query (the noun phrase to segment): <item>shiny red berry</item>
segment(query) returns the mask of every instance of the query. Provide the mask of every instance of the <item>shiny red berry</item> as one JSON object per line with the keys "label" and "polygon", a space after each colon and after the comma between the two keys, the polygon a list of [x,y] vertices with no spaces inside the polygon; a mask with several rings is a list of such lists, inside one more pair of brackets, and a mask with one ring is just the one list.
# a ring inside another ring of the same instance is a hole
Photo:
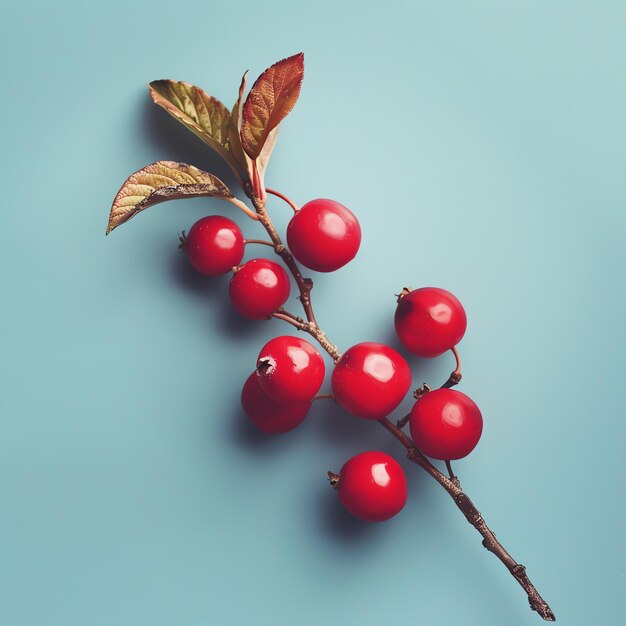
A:
{"label": "shiny red berry", "polygon": [[431,287],[427,287],[410,291],[400,297],[395,314],[395,327],[398,336],[407,349],[419,356],[426,357],[436,357],[450,349],[460,342],[466,330],[467,320],[465,311],[459,300],[451,293],[443,289]]}
{"label": "shiny red berry", "polygon": [[406,502],[407,496],[407,488],[406,479],[403,469],[395,459],[382,452],[371,451],[359,454],[353,457],[344,464],[337,478],[333,476],[330,482],[336,482],[336,486],[341,503],[351,514],[365,521],[384,521],[394,516],[402,510]]}
{"label": "shiny red berry", "polygon": [[261,388],[274,400],[281,403],[311,401],[319,390],[323,382],[325,373],[325,365],[321,354],[315,347],[305,340],[297,337],[289,336],[279,336],[269,341],[260,351],[257,362],[257,374]]}
{"label": "shiny red berry", "polygon": [[403,357],[393,349],[380,343],[366,342],[354,346],[348,349],[336,364],[332,374],[332,388],[337,402],[346,410],[356,416],[367,419],[379,419],[388,415],[400,404],[411,386],[411,373],[409,367]]}
{"label": "shiny red berry", "polygon": [[483,425],[482,415],[478,407],[467,395],[453,389],[439,389],[428,392],[417,400],[410,413],[410,427],[411,435],[417,447],[426,455],[432,458],[442,460],[453,460],[465,457],[475,448],[481,436]]}
{"label": "shiny red berry", "polygon": [[277,403],[264,392],[259,383],[257,373],[253,372],[247,379],[242,391],[241,398],[242,407],[250,420],[259,430],[269,434],[277,434],[286,432],[295,428],[304,420],[311,406],[311,401],[286,404]]}
{"label": "shiny red berry", "polygon": [[189,260],[194,268],[203,274],[212,275],[217,275],[226,273],[239,264],[244,254],[245,243],[242,233],[238,225],[233,221],[225,217],[216,215],[203,218],[194,223],[185,239],[184,244]]}
{"label": "shiny red berry", "polygon": [[361,232],[359,222],[352,212],[336,201],[325,199],[315,199],[303,205],[290,221],[287,230],[287,239],[290,250],[301,263],[310,269],[321,272],[330,272],[341,268],[356,256],[361,240]]}
{"label": "shiny red berry", "polygon": [[250,319],[266,319],[275,311],[283,305],[289,296],[290,290],[289,277],[283,268],[276,262],[264,259],[254,259],[247,262],[236,271],[230,282],[229,295],[234,308],[242,315]]}

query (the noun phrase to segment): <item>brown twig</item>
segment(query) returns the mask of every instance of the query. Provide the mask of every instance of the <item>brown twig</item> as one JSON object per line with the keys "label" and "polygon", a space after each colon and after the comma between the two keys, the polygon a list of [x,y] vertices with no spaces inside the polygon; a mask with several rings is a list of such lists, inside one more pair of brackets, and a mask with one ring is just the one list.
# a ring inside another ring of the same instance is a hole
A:
{"label": "brown twig", "polygon": [[[252,200],[260,222],[266,230],[274,246],[275,251],[283,260],[293,277],[299,290],[299,298],[307,320],[299,329],[307,332],[314,337],[326,352],[337,362],[341,355],[337,347],[330,343],[323,331],[319,327],[316,320],[311,301],[311,291],[313,287],[313,281],[309,278],[304,278],[292,254],[283,243],[274,225],[265,208],[265,203],[254,196]],[[284,312],[279,311],[272,316],[283,319]],[[293,320],[285,319],[290,323],[295,326]]]}
{"label": "brown twig", "polygon": [[[483,539],[482,544],[502,562],[526,593],[531,609],[535,611],[546,621],[555,621],[554,613],[538,592],[528,577],[524,566],[516,562],[496,538],[495,534],[490,530],[479,511],[462,489],[448,462],[446,463],[451,476],[447,476],[437,469],[415,445],[413,441],[402,429],[408,420],[408,415],[395,424],[386,417],[377,421],[405,447],[409,461],[421,467],[445,489],[467,520],[479,533]],[[281,319],[312,335],[336,363],[342,357],[338,348],[329,342],[324,332],[319,328],[313,311],[310,294],[314,281],[303,276],[294,258],[280,238],[267,212],[263,201],[253,196],[252,200],[259,219],[268,233],[276,251],[284,261],[295,280],[300,293],[300,299],[307,321],[301,319],[281,309],[273,314],[277,319]],[[461,362],[457,351],[454,347],[452,351],[456,360],[456,367],[442,387],[448,388],[457,384],[461,378]],[[281,193],[267,191],[281,197],[291,204]]]}

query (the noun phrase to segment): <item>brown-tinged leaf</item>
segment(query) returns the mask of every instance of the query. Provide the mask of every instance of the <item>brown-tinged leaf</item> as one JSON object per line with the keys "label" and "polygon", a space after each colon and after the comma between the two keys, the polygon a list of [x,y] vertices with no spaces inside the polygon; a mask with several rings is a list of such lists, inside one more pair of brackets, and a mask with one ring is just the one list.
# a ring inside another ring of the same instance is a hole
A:
{"label": "brown-tinged leaf", "polygon": [[229,139],[228,129],[231,117],[230,112],[222,102],[195,86],[185,82],[168,80],[156,80],[149,84],[151,95],[154,102],[165,109],[172,116],[183,124],[223,158],[228,164],[244,188],[249,179],[248,171],[228,149]]}
{"label": "brown-tinged leaf", "polygon": [[235,158],[242,170],[248,174],[249,180],[251,177],[251,160],[243,149],[240,131],[241,131],[242,113],[241,108],[246,85],[246,71],[242,78],[239,90],[238,98],[231,112],[228,128],[228,149]]}
{"label": "brown-tinged leaf", "polygon": [[241,135],[243,148],[251,159],[257,159],[269,135],[293,108],[299,96],[304,73],[304,56],[302,52],[274,64],[262,73],[253,86],[243,106]]}
{"label": "brown-tinged leaf", "polygon": [[224,147],[227,142],[227,129],[230,118],[230,114],[227,108],[217,99],[207,94],[201,89],[191,84],[182,81],[162,80],[156,80],[149,84],[152,97],[155,103],[161,106],[210,145],[213,141]]}
{"label": "brown-tinged leaf", "polygon": [[233,198],[232,194],[223,182],[215,176],[190,165],[169,161],[160,161],[147,166],[131,175],[124,183],[115,198],[111,210],[106,234],[110,233],[114,228],[127,221],[143,210],[153,205],[167,200],[192,197],[214,196],[224,198]]}

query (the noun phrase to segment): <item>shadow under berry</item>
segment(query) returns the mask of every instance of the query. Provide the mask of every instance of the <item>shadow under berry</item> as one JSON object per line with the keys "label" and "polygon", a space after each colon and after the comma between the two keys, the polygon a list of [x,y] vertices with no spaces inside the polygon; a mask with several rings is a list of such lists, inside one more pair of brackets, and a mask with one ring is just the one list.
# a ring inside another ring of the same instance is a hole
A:
{"label": "shadow under berry", "polygon": [[170,274],[176,284],[189,295],[201,301],[200,306],[209,306],[218,311],[217,319],[211,319],[207,330],[212,333],[216,331],[229,337],[230,340],[245,341],[258,332],[258,324],[253,323],[239,315],[233,308],[228,297],[228,285],[230,275],[210,277],[197,272],[191,265],[186,256],[173,246],[169,264]]}

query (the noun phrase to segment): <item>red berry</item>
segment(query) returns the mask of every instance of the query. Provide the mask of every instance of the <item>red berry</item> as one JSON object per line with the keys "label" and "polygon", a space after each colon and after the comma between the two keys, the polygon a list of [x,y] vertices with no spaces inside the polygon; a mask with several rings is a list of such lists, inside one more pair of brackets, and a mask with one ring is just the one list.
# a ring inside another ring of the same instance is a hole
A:
{"label": "red berry", "polygon": [[407,496],[406,478],[403,469],[395,459],[382,452],[372,451],[359,454],[353,457],[344,464],[340,472],[337,484],[338,495],[342,504],[351,514],[365,521],[384,521],[394,516],[402,510],[406,502]]}
{"label": "red berry", "polygon": [[253,372],[245,382],[241,396],[242,407],[250,420],[259,430],[269,434],[278,434],[292,430],[304,420],[311,406],[311,402],[303,402],[287,404],[279,404],[267,395],[260,386],[256,372]]}
{"label": "red berry", "polygon": [[417,400],[410,413],[410,427],[411,435],[417,447],[426,455],[432,458],[442,460],[453,460],[465,457],[475,448],[481,436],[483,424],[482,416],[478,406],[466,395],[453,389],[437,389],[427,393]]}
{"label": "red berry", "polygon": [[207,216],[194,223],[186,237],[185,244],[189,260],[195,269],[207,275],[217,275],[226,273],[239,264],[244,254],[245,243],[240,227],[233,221],[223,216]]}
{"label": "red berry", "polygon": [[289,277],[283,268],[276,262],[264,259],[254,259],[247,262],[236,271],[230,282],[229,295],[234,308],[242,315],[250,319],[266,319],[275,311],[283,305],[289,296],[290,290]]}
{"label": "red berry", "polygon": [[358,221],[352,212],[336,201],[325,199],[316,199],[305,204],[292,218],[287,229],[287,239],[290,250],[301,263],[310,269],[321,272],[330,272],[341,268],[356,256],[361,240],[361,231]]}
{"label": "red berry", "polygon": [[400,298],[395,315],[395,326],[398,336],[407,349],[419,356],[426,357],[434,357],[439,356],[459,343],[463,337],[467,326],[467,320],[465,311],[459,300],[451,293],[443,289],[431,287],[427,287],[411,291]]}
{"label": "red berry", "polygon": [[337,402],[350,413],[366,419],[379,419],[388,415],[398,406],[405,396],[411,386],[411,373],[409,367],[403,357],[393,349],[380,343],[366,342],[354,346],[348,349],[337,363],[332,374],[332,388]]}
{"label": "red berry", "polygon": [[323,359],[319,351],[306,340],[291,336],[280,336],[269,341],[260,351],[257,362],[257,373],[260,385],[267,395],[280,403],[311,401],[319,390],[323,382],[325,373],[325,367]]}

